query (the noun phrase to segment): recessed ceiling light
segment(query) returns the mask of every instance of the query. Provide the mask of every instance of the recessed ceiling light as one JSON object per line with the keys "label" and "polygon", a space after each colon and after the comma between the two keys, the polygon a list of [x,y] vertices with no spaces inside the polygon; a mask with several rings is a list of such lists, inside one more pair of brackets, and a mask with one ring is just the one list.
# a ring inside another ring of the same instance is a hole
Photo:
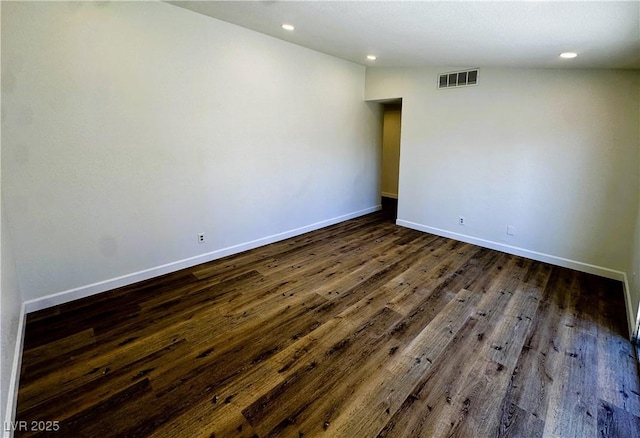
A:
{"label": "recessed ceiling light", "polygon": [[282,24],[282,28],[288,31],[292,31],[296,28],[293,25],[289,24]]}
{"label": "recessed ceiling light", "polygon": [[574,58],[578,56],[577,53],[573,52],[564,52],[559,55],[562,58],[566,59],[570,59]]}
{"label": "recessed ceiling light", "polygon": [[374,55],[368,55],[367,58],[369,60],[374,61],[378,58]]}

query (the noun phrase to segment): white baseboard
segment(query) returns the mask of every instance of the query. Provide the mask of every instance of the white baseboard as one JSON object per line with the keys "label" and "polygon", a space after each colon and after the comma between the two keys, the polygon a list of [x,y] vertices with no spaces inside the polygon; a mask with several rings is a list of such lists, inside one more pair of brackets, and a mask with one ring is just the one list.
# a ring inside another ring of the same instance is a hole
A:
{"label": "white baseboard", "polygon": [[630,287],[626,273],[623,273],[624,279],[622,280],[623,284],[625,301],[625,305],[627,313],[627,319],[630,339],[632,343],[636,344],[638,340],[637,336],[638,324],[634,319],[631,296],[630,293]]}
{"label": "white baseboard", "polygon": [[527,258],[600,276],[620,281],[623,283],[628,325],[630,337],[634,340],[636,327],[631,306],[631,301],[629,285],[627,279],[626,273],[624,272],[573,260],[538,252],[497,242],[474,237],[412,222],[399,219],[396,222],[397,225],[476,245]]}
{"label": "white baseboard", "polygon": [[377,211],[381,210],[381,204],[357,211],[273,235],[236,245],[220,249],[200,255],[110,279],[56,293],[35,299],[29,300],[24,303],[26,313],[33,312],[117,288],[204,263],[296,236]]}
{"label": "white baseboard", "polygon": [[24,339],[26,323],[26,316],[25,305],[22,304],[19,318],[17,334],[10,380],[7,395],[7,401],[3,427],[3,438],[12,438],[15,434],[10,426],[8,431],[6,426],[15,423],[18,394],[20,373],[21,368],[22,356],[24,345]]}
{"label": "white baseboard", "polygon": [[384,197],[396,199],[398,199],[398,194],[395,194],[387,192],[381,192],[381,196]]}
{"label": "white baseboard", "polygon": [[[633,301],[631,298],[631,288],[630,284],[628,280],[628,276],[625,274],[624,286],[625,290],[625,302],[627,309],[630,327],[631,341],[638,347],[640,347],[640,308],[636,309],[633,308]],[[635,319],[633,314],[635,309],[636,312]],[[640,360],[640,356],[636,357]],[[637,352],[640,353],[640,348]]]}
{"label": "white baseboard", "polygon": [[396,222],[398,225],[461,241],[515,255],[522,256],[527,258],[577,270],[583,272],[589,273],[621,281],[625,280],[625,273],[620,271],[559,257],[500,243],[453,232],[398,219]]}
{"label": "white baseboard", "polygon": [[[640,348],[640,308],[638,308],[636,313],[635,328],[633,333],[633,337],[632,341]],[[630,292],[630,290],[628,287],[627,290],[627,296]],[[631,301],[629,295],[628,300],[629,301]],[[640,357],[638,357],[638,358],[640,362]]]}

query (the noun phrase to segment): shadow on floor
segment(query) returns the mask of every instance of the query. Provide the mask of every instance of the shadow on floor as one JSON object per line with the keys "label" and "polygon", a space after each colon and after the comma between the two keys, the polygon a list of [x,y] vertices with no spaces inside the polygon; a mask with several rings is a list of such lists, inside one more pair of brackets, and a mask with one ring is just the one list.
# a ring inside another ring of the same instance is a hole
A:
{"label": "shadow on floor", "polygon": [[397,210],[398,200],[393,198],[385,197],[381,197],[382,212],[389,220],[395,222],[397,218]]}

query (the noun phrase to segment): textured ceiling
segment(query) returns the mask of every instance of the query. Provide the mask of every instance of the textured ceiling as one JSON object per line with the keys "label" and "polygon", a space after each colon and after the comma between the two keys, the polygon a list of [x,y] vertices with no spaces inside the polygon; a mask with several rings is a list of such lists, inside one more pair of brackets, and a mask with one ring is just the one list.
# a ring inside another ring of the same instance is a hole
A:
{"label": "textured ceiling", "polygon": [[[229,2],[207,1],[177,1],[169,3],[309,48],[364,65],[387,66],[411,66],[440,65],[470,67],[613,68],[640,69],[640,1],[505,2],[453,1],[446,2],[424,1],[235,1]],[[557,54],[564,51],[579,52],[578,58],[569,61],[560,59]],[[285,22],[296,25],[295,31],[287,32],[280,27]],[[375,54],[379,58],[376,62],[366,61],[366,54]]]}

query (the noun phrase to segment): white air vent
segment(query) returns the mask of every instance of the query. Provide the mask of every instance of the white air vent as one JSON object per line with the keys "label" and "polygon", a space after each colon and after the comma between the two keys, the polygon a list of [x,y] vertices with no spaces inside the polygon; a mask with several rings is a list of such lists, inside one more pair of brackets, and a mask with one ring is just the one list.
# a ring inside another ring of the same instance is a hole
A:
{"label": "white air vent", "polygon": [[478,81],[478,74],[480,70],[476,69],[462,71],[452,72],[439,74],[438,81],[438,88],[441,89],[477,85]]}

